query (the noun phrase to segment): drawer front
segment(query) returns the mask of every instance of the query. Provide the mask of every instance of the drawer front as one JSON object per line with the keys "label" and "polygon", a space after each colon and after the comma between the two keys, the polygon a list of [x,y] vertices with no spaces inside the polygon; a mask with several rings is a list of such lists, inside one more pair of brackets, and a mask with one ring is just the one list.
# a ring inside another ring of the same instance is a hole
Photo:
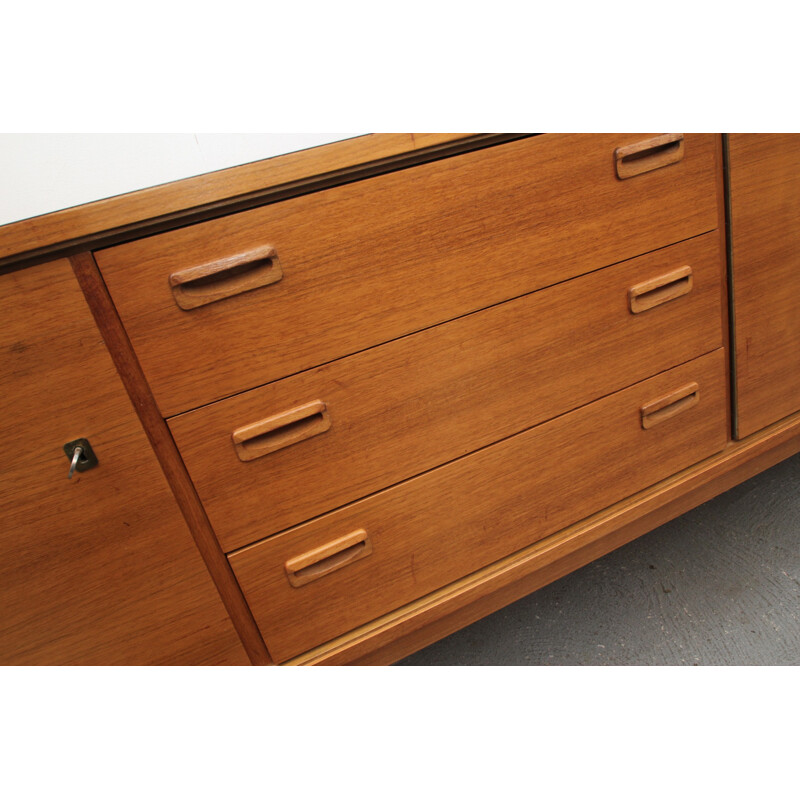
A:
{"label": "drawer front", "polygon": [[171,419],[169,425],[224,550],[233,550],[446,462],[712,350],[722,345],[721,288],[722,267],[717,234],[713,233],[508,302]]}
{"label": "drawer front", "polygon": [[717,224],[714,135],[687,134],[681,145],[680,160],[621,179],[616,175],[615,150],[648,139],[648,135],[574,135],[546,134],[376,177],[99,251],[97,261],[164,416],[170,416],[531,291],[712,230]]}
{"label": "drawer front", "polygon": [[718,350],[435,470],[228,556],[273,657],[282,662],[489,564],[723,449],[728,432],[724,350]]}

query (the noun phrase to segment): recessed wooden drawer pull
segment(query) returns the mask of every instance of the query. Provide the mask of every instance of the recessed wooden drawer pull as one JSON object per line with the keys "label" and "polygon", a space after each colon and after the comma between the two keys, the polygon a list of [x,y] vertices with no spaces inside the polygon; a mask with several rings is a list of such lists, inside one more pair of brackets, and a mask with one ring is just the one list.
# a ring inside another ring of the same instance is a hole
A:
{"label": "recessed wooden drawer pull", "polygon": [[291,585],[297,587],[324,576],[346,565],[372,554],[372,542],[365,530],[361,529],[349,534],[287,561],[284,566]]}
{"label": "recessed wooden drawer pull", "polygon": [[648,429],[675,416],[680,413],[694,407],[699,401],[699,385],[694,382],[678,389],[641,407],[641,420],[642,428]]}
{"label": "recessed wooden drawer pull", "polygon": [[683,266],[666,274],[638,284],[629,289],[629,306],[632,313],[640,313],[687,294],[692,290],[693,284],[692,268],[688,266]]}
{"label": "recessed wooden drawer pull", "polygon": [[637,143],[615,149],[616,170],[618,178],[624,179],[676,163],[682,160],[684,153],[684,134],[665,134]]}
{"label": "recessed wooden drawer pull", "polygon": [[282,268],[275,249],[270,245],[170,274],[169,281],[175,301],[180,308],[189,310],[280,281],[283,276]]}
{"label": "recessed wooden drawer pull", "polygon": [[236,429],[232,434],[232,440],[240,461],[249,461],[271,453],[281,448],[289,446],[327,431],[331,425],[330,415],[324,402],[318,400]]}

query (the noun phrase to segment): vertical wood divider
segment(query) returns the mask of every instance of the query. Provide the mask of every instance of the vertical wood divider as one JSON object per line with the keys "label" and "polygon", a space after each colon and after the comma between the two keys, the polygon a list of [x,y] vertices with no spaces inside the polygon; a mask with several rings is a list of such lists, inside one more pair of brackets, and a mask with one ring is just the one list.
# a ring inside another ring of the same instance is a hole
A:
{"label": "vertical wood divider", "polygon": [[252,664],[265,665],[273,662],[228,561],[220,546],[165,421],[161,416],[149,386],[93,256],[90,252],[83,252],[70,257],[73,270],[112,358],[196,544]]}
{"label": "vertical wood divider", "polygon": [[727,183],[727,160],[725,134],[717,134],[716,139],[715,166],[717,178],[718,231],[720,254],[720,263],[724,266],[721,278],[722,300],[721,304],[722,314],[722,340],[725,348],[729,368],[726,372],[726,386],[729,415],[728,425],[729,429],[728,438],[732,441],[735,437],[737,413],[735,398],[735,385],[733,367],[735,361],[733,331],[733,309],[730,303],[732,292],[728,240],[729,221],[726,206],[728,198]]}
{"label": "vertical wood divider", "polygon": [[727,300],[726,307],[728,314],[726,321],[726,334],[729,344],[728,348],[729,362],[728,379],[730,390],[732,439],[739,440],[737,371],[736,356],[736,311],[734,303],[733,248],[731,225],[731,200],[729,150],[728,133],[720,134],[721,142],[722,184],[721,193],[722,201],[721,222],[720,226],[724,231]]}

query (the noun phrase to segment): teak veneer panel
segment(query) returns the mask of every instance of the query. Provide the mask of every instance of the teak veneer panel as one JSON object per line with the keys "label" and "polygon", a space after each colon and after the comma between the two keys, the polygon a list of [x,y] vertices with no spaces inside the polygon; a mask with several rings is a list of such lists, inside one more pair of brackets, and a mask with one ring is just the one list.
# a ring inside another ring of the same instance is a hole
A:
{"label": "teak veneer panel", "polygon": [[[683,160],[621,182],[615,174],[614,149],[648,138],[646,134],[561,135],[547,134],[453,157],[292,199],[96,252],[97,261],[164,417],[169,416],[563,280],[717,228],[716,136],[708,134],[686,134]],[[275,247],[284,273],[277,283],[185,312],[175,303],[169,281],[171,274],[264,246]]]}
{"label": "teak veneer panel", "polygon": [[[0,393],[0,431],[6,452],[0,472],[0,664],[247,664],[247,657],[191,537],[113,365],[68,262],[63,260],[0,276],[0,347],[3,389]],[[67,478],[68,462],[61,445],[80,437],[88,438],[100,462],[95,469]]]}
{"label": "teak veneer panel", "polygon": [[[721,349],[342,509],[232,554],[229,558],[273,657],[281,662],[473,572],[723,449],[727,440],[725,352]],[[291,585],[285,564],[355,531],[366,531],[373,552],[302,586]],[[699,385],[699,403],[647,431],[641,426],[640,407],[692,381]]]}
{"label": "teak veneer panel", "polygon": [[[224,550],[230,551],[465,454],[722,346],[722,270],[717,233],[711,233],[476,313],[171,419],[169,426]],[[330,428],[317,435],[246,462],[239,459],[231,435],[236,428],[318,400],[324,404]],[[691,269],[692,290],[641,313],[630,313],[629,290],[684,268]]]}
{"label": "teak veneer panel", "polygon": [[729,148],[732,259],[735,317],[735,353],[738,423],[737,437],[744,437],[800,409],[800,251],[800,134],[729,134]]}

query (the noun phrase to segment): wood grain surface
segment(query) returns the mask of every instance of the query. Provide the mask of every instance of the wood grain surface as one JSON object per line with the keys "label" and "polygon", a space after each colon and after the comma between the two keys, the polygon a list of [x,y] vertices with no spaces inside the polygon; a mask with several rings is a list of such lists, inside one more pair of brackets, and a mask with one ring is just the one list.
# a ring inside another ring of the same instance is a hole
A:
{"label": "wood grain surface", "polygon": [[[614,149],[647,137],[628,134],[571,135],[547,134],[454,157],[293,199],[97,252],[97,260],[163,415],[169,416],[563,280],[713,230],[717,225],[715,135],[686,134],[684,158],[678,163],[621,181],[615,175]],[[170,274],[266,244],[275,248],[284,271],[281,282],[188,311],[178,308],[169,287]]]}
{"label": "wood grain surface", "polygon": [[[467,575],[723,449],[727,440],[724,352],[720,349],[471,455],[228,556],[274,658],[281,662]],[[286,561],[357,530],[365,530],[372,543],[372,554],[298,588],[288,582]],[[641,428],[640,410],[646,403],[694,380],[699,386],[699,404],[649,430]]]}
{"label": "wood grain surface", "polygon": [[[721,310],[723,270],[715,232],[479,312],[170,419],[168,424],[222,546],[230,551],[448,461],[722,346]],[[321,400],[330,427],[312,437],[272,452],[269,441],[262,445],[263,456],[243,461],[231,434],[242,427],[315,402]],[[685,267],[693,270],[692,291],[634,315],[628,309],[629,288]]]}
{"label": "wood grain surface", "polygon": [[729,134],[731,212],[732,261],[735,313],[735,345],[738,425],[737,436],[742,438],[800,409],[800,223],[800,134]]}
{"label": "wood grain surface", "polygon": [[[243,664],[249,661],[188,531],[93,320],[68,261],[63,260],[0,277],[0,361],[1,365],[0,424],[5,450],[0,477],[0,664]],[[88,438],[100,462],[96,468],[67,479],[68,460],[61,445],[80,437]]]}

